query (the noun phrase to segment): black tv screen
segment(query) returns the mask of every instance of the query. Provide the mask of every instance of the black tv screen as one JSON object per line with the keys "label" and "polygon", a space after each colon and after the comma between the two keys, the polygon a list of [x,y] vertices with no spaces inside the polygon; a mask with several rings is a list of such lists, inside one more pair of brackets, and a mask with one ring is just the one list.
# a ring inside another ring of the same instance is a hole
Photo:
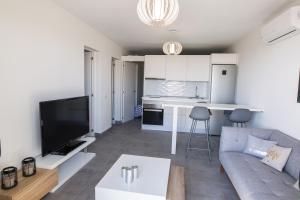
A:
{"label": "black tv screen", "polygon": [[89,131],[89,99],[88,95],[83,97],[79,97],[66,99],[56,100],[52,101],[40,102],[41,134],[42,146],[42,157],[50,153],[58,150],[66,145],[72,141],[88,133]]}

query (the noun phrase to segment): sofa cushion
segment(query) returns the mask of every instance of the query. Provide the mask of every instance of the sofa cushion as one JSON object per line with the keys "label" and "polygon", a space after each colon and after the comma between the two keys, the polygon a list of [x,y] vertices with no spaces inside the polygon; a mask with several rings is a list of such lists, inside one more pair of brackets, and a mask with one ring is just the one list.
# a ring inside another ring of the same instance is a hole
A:
{"label": "sofa cushion", "polygon": [[276,145],[274,145],[268,150],[267,155],[262,161],[264,163],[276,169],[281,172],[286,164],[292,150],[292,148],[287,148]]}
{"label": "sofa cushion", "polygon": [[269,140],[273,132],[273,130],[267,129],[259,129],[247,128],[227,127],[222,127],[221,141],[220,146],[220,151],[232,151],[243,152],[246,146],[248,139],[248,135],[251,135],[260,138],[260,139]]}
{"label": "sofa cushion", "polygon": [[300,184],[298,179],[297,181],[294,185],[294,186],[299,192],[300,188]]}
{"label": "sofa cushion", "polygon": [[277,141],[279,146],[290,148],[292,148],[292,152],[291,153],[284,169],[284,171],[285,171],[290,174],[293,178],[297,179],[299,178],[300,162],[300,141],[287,135],[279,131],[274,131],[270,138],[270,140],[272,140]]}
{"label": "sofa cushion", "polygon": [[248,135],[248,139],[246,147],[244,150],[244,154],[245,153],[255,156],[259,158],[264,158],[267,154],[267,152],[272,146],[277,144],[277,142],[276,141],[264,140],[251,135]]}
{"label": "sofa cushion", "polygon": [[257,158],[253,156],[242,153],[236,152],[220,152],[220,160],[223,166],[240,197],[243,200],[245,199],[250,200],[262,200],[260,199],[269,200],[285,199],[294,200],[300,200],[300,192],[296,190],[293,186],[296,180],[292,178],[289,174],[280,172],[264,164]]}

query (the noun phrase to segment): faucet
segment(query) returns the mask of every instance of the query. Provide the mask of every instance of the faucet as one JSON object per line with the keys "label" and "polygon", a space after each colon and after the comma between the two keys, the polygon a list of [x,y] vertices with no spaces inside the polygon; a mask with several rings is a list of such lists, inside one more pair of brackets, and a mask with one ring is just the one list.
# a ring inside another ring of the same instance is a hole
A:
{"label": "faucet", "polygon": [[198,91],[198,86],[196,86],[195,89],[195,97],[198,98],[199,98]]}

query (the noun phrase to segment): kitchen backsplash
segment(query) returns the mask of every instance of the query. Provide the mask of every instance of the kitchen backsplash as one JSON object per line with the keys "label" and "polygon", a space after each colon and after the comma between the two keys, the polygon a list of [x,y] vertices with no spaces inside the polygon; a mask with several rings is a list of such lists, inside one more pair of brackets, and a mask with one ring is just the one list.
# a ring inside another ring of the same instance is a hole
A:
{"label": "kitchen backsplash", "polygon": [[194,82],[176,81],[156,80],[145,80],[144,85],[144,96],[178,96],[190,97],[194,97],[196,92],[196,88],[197,86],[197,91],[198,96],[204,98],[208,98],[209,94],[209,83],[207,82]]}

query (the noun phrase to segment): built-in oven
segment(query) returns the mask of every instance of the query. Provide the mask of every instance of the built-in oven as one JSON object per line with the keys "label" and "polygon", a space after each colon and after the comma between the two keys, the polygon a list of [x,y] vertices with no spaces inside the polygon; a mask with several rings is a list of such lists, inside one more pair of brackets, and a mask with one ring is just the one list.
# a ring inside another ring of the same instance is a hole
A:
{"label": "built-in oven", "polygon": [[143,104],[143,116],[142,121],[143,119],[143,124],[148,125],[163,125],[164,111],[164,110],[161,105],[157,104]]}

